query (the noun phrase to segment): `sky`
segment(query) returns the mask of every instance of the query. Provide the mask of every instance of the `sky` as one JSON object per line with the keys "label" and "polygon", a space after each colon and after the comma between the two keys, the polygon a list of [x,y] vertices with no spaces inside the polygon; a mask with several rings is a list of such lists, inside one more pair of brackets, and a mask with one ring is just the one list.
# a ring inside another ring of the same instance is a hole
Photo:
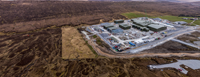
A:
{"label": "sky", "polygon": [[200,0],[176,0],[179,1],[189,2],[193,2],[200,1]]}
{"label": "sky", "polygon": [[[174,0],[174,1],[187,2],[193,2],[200,1],[200,0]],[[173,1],[171,0],[131,0],[134,1]]]}
{"label": "sky", "polygon": [[[174,1],[187,2],[193,2],[200,1],[200,0],[174,0]],[[134,1],[169,1],[167,0],[131,0]],[[74,1],[88,1],[86,0],[71,0]],[[13,0],[0,0],[1,1],[15,1]],[[171,1],[173,0],[168,0]],[[17,1],[18,0],[16,0],[16,1]],[[22,1],[23,1],[24,0],[22,0]],[[114,1],[115,0],[113,0],[113,1]]]}

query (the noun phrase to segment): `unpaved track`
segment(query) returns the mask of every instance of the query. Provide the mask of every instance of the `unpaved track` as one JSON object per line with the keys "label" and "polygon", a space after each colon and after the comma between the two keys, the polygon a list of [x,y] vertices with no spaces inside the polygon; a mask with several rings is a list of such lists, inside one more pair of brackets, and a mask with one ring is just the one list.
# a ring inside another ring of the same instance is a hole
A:
{"label": "unpaved track", "polygon": [[175,41],[189,46],[200,49],[199,46],[189,43],[187,43],[183,41],[176,39],[172,39],[172,41]]}
{"label": "unpaved track", "polygon": [[[166,77],[166,72],[168,76],[181,77],[186,75],[180,73],[176,70],[153,71],[152,71],[147,68],[147,65],[154,64],[168,63],[172,60],[175,60],[176,58],[142,58],[121,59],[119,58],[95,58],[83,59],[67,60],[63,60],[61,57],[61,49],[62,45],[61,38],[61,29],[48,29],[46,30],[40,31],[29,34],[29,36],[26,34],[7,35],[1,36],[0,41],[0,63],[0,76],[3,77],[57,77],[61,76],[66,77],[72,76],[79,77],[87,77],[108,76],[112,77],[117,75],[122,77],[126,76],[131,77],[137,77],[141,76],[146,77]],[[199,76],[198,72],[195,70],[191,70],[191,72],[189,72],[187,76]]]}
{"label": "unpaved track", "polygon": [[174,56],[181,57],[187,56],[194,57],[200,57],[200,53],[148,53],[134,54],[127,54],[123,53],[125,54],[121,54],[117,53],[119,54],[113,52],[113,53],[104,52],[106,51],[106,49],[103,53],[103,51],[98,48],[98,46],[91,41],[87,42],[92,46],[93,46],[93,47],[96,51],[98,54],[99,55],[105,56],[111,58],[128,58],[143,57],[153,57],[157,56],[164,57],[170,57]]}

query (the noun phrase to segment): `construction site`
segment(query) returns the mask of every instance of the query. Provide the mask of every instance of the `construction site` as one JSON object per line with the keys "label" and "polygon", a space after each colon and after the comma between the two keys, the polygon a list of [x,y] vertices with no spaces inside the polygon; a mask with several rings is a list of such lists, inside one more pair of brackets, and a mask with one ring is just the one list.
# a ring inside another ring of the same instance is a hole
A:
{"label": "construction site", "polygon": [[154,47],[170,40],[174,40],[172,39],[174,38],[185,33],[194,31],[195,27],[185,26],[174,24],[174,23],[167,20],[162,19],[158,18],[153,18],[155,19],[144,17],[138,17],[140,18],[136,18],[127,20],[120,19],[118,20],[114,20],[114,22],[110,22],[98,24],[96,25],[88,26],[84,29],[86,30],[81,32],[86,36],[86,38],[89,40],[94,40],[95,43],[95,39],[90,39],[90,36],[95,35],[96,35],[111,48],[111,50],[117,53],[137,53],[144,50],[153,48]]}

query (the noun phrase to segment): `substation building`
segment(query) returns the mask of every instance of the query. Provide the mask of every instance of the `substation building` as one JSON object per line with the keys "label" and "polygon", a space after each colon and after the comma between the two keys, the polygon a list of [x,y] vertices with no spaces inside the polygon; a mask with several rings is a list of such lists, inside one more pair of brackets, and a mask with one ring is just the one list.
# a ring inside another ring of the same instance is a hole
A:
{"label": "substation building", "polygon": [[149,31],[149,28],[145,27],[140,27],[140,30],[147,32]]}
{"label": "substation building", "polygon": [[127,24],[120,24],[119,27],[125,30],[126,30],[131,28],[132,27]]}
{"label": "substation building", "polygon": [[131,19],[131,21],[135,24],[139,26],[144,27],[148,26],[149,24],[153,24],[152,23],[148,21],[135,19]]}
{"label": "substation building", "polygon": [[118,29],[118,27],[109,27],[107,30],[112,33],[113,30]]}
{"label": "substation building", "polygon": [[135,24],[133,24],[132,27],[135,28],[140,29],[140,26],[139,26]]}
{"label": "substation building", "polygon": [[117,27],[111,27],[107,29],[110,33],[114,34],[118,34],[123,33],[123,30]]}
{"label": "substation building", "polygon": [[148,32],[150,30],[146,27],[142,27],[134,24],[131,26],[134,28],[140,29],[139,30]]}
{"label": "substation building", "polygon": [[146,27],[148,28],[152,31],[157,32],[164,30],[168,29],[167,28],[166,26],[157,24],[151,24]]}
{"label": "substation building", "polygon": [[114,23],[123,23],[125,21],[121,19],[122,20],[115,20]]}
{"label": "substation building", "polygon": [[114,25],[108,24],[104,25],[103,24],[104,29],[107,29],[111,27],[114,27]]}
{"label": "substation building", "polygon": [[102,30],[98,27],[94,27],[94,30],[99,31],[100,31]]}
{"label": "substation building", "polygon": [[111,36],[111,40],[113,40],[115,42],[119,42],[116,38],[112,37]]}
{"label": "substation building", "polygon": [[148,32],[150,30],[156,32],[163,31],[161,30],[165,30],[168,28],[166,26],[153,23],[148,21],[135,19],[131,19],[131,20],[134,24],[131,26],[134,28],[141,29],[139,30]]}
{"label": "substation building", "polygon": [[160,18],[155,18],[152,20],[161,22],[163,20]]}
{"label": "substation building", "polygon": [[173,23],[177,24],[181,24],[182,25],[187,24],[187,22],[183,21],[177,21]]}

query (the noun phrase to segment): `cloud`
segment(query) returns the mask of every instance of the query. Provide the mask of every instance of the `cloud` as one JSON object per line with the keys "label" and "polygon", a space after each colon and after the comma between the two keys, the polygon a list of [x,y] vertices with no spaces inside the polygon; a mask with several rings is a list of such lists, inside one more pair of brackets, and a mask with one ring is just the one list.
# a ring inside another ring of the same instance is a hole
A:
{"label": "cloud", "polygon": [[187,2],[193,2],[200,1],[200,0],[178,0],[176,1]]}
{"label": "cloud", "polygon": [[[187,2],[193,2],[200,1],[200,0],[174,0],[174,1]],[[134,1],[173,1],[171,0],[131,0]]]}

